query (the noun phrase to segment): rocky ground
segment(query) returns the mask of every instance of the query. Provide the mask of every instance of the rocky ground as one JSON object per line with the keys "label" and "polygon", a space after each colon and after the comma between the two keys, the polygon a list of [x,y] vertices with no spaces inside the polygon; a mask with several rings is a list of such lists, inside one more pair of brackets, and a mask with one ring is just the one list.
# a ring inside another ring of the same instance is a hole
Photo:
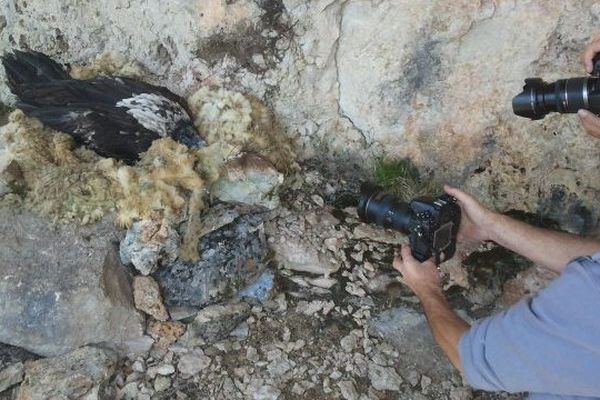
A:
{"label": "rocky ground", "polygon": [[[518,397],[471,390],[434,344],[416,297],[399,280],[390,267],[397,244],[404,242],[407,238],[396,233],[358,222],[354,206],[360,176],[351,177],[305,165],[289,177],[281,191],[281,206],[261,215],[260,233],[248,247],[247,259],[264,258],[251,275],[259,277],[255,284],[246,284],[239,270],[219,276],[216,281],[183,280],[203,293],[218,293],[204,302],[187,296],[159,273],[170,264],[151,275],[134,271],[133,290],[136,308],[148,317],[143,325],[148,342],[138,339],[137,346],[116,350],[114,346],[86,346],[55,357],[45,359],[11,346],[2,346],[0,390],[5,390],[0,398],[37,399],[38,398],[133,399],[497,399]],[[523,260],[484,247],[461,263],[463,248],[455,261],[443,266],[446,288],[453,304],[467,320],[499,307],[503,298],[523,294],[528,288],[513,279],[522,270],[532,275]],[[238,208],[232,221],[231,213],[220,213],[225,218],[209,236],[217,234],[217,243],[226,243],[223,255],[228,260],[227,251],[243,252],[242,239],[218,242],[218,235],[225,237],[236,221],[256,216]],[[243,290],[220,291],[219,280],[233,279],[238,286],[248,286]],[[263,240],[268,243],[268,253],[263,254],[259,244]],[[492,265],[483,266],[478,257],[485,257]],[[85,321],[86,315],[75,311],[70,313]],[[62,333],[65,336],[73,336],[67,327]]]}

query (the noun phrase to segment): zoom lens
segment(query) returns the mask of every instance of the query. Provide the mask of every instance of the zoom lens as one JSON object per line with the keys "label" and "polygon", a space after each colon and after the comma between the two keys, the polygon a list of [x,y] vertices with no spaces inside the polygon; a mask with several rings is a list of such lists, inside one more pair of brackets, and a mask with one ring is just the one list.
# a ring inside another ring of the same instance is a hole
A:
{"label": "zoom lens", "polygon": [[550,112],[569,113],[575,113],[580,109],[586,109],[596,113],[600,113],[600,95],[598,78],[590,77],[581,77],[559,80],[552,83],[547,83],[539,78],[530,78],[525,80],[525,85],[522,92],[513,98],[512,103],[514,114],[534,120],[541,119]]}
{"label": "zoom lens", "polygon": [[361,184],[361,197],[357,209],[359,217],[363,222],[372,223],[388,228],[397,230],[406,234],[410,233],[410,229],[414,220],[412,211],[407,203],[401,201],[396,197],[390,194],[386,194],[381,187],[368,183]]}

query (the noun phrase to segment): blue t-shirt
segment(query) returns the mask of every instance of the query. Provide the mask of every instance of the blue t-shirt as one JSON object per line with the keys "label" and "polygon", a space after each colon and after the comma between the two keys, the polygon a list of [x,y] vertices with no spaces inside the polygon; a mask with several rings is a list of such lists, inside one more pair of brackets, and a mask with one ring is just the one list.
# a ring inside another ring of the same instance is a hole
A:
{"label": "blue t-shirt", "polygon": [[572,261],[557,278],[533,298],[525,299],[499,314],[476,322],[460,339],[459,348],[461,360],[467,382],[475,388],[489,391],[530,392],[529,400],[600,398],[600,252],[590,257],[580,257]]}

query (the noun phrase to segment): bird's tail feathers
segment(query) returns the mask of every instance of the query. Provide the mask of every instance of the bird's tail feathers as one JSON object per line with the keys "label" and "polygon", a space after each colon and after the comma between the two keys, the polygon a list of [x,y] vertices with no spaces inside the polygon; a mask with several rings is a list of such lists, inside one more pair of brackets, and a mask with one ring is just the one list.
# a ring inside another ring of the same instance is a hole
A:
{"label": "bird's tail feathers", "polygon": [[68,72],[59,64],[44,54],[39,52],[14,50],[13,53],[6,53],[0,57],[7,76],[8,85],[12,92],[18,96],[20,91],[19,86],[24,83],[31,83],[48,82],[54,80],[61,80],[70,79]]}

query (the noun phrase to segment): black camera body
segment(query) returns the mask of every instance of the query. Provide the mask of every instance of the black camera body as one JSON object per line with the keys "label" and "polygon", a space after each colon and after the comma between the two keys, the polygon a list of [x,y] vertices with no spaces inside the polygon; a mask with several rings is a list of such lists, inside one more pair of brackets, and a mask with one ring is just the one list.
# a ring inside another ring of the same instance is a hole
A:
{"label": "black camera body", "polygon": [[444,194],[436,198],[423,197],[415,198],[408,203],[400,201],[397,197],[383,192],[382,188],[370,183],[364,183],[361,187],[361,197],[357,208],[359,217],[363,222],[374,223],[385,228],[395,229],[408,235],[413,256],[420,261],[424,261],[434,257],[436,264],[448,260],[454,255],[456,248],[456,240],[461,218],[461,210],[453,197]]}
{"label": "black camera body", "polygon": [[527,78],[522,92],[514,97],[512,101],[513,112],[517,115],[535,120],[542,119],[550,112],[567,113],[576,113],[580,109],[586,109],[596,114],[600,114],[600,54],[593,58],[594,67],[591,76],[562,79],[548,83],[539,78]]}

